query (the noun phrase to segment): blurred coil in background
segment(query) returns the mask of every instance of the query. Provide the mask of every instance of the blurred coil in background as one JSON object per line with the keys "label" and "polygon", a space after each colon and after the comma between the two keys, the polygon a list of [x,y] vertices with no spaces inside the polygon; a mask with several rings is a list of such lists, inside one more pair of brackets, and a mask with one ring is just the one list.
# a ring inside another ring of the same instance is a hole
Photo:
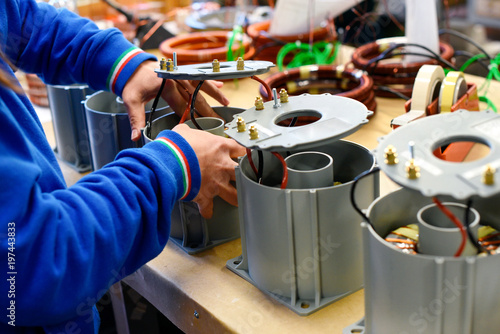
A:
{"label": "blurred coil in background", "polygon": [[[228,48],[227,44],[230,38],[230,32],[224,31],[208,31],[204,32],[197,32],[178,36],[168,39],[161,43],[159,48],[162,54],[168,58],[172,58],[175,51],[177,54],[178,65],[184,65],[211,62],[215,59],[222,61],[226,61]],[[243,59],[249,59],[253,57],[255,51],[251,44],[251,39],[246,35],[242,35],[242,41],[244,52]],[[232,46],[233,53],[236,53],[240,48],[240,40],[235,40]]]}
{"label": "blurred coil in background", "polygon": [[[372,78],[362,71],[355,69],[346,69],[342,66],[334,66],[328,65],[318,66],[312,65],[287,70],[270,76],[265,81],[271,88],[275,88],[279,92],[282,88],[286,89],[289,95],[300,95],[305,93],[314,94],[321,94],[325,93],[352,98],[362,103],[370,110],[375,112],[377,105],[375,99],[374,86]],[[268,98],[266,90],[261,85],[260,94],[265,101]]]}

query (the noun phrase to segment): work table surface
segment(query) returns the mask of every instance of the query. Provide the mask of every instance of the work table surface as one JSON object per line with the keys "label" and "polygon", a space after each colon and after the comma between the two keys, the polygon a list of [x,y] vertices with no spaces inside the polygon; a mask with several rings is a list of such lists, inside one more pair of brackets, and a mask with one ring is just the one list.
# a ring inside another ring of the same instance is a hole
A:
{"label": "work table surface", "polygon": [[[227,261],[241,254],[241,243],[238,239],[194,255],[189,255],[172,243],[168,243],[161,254],[124,281],[131,286],[147,299],[184,332],[193,333],[341,333],[344,328],[361,319],[364,314],[364,295],[362,289],[308,316],[300,316],[271,298],[254,286],[225,267]],[[371,149],[376,147],[378,138],[390,132],[390,120],[404,112],[404,101],[400,99],[377,98],[378,107],[376,112],[369,122],[357,132],[345,138]],[[249,108],[258,94],[259,83],[250,79],[243,79],[236,82],[226,81],[223,90],[231,102],[231,106]],[[72,184],[82,176],[62,163],[63,171],[68,184]],[[381,188],[383,194],[396,186],[382,176]],[[43,124],[49,140],[55,146],[51,122]],[[491,93],[499,90],[496,81],[490,89],[490,97],[500,106],[500,100]],[[469,76],[467,80],[482,83],[483,79]]]}

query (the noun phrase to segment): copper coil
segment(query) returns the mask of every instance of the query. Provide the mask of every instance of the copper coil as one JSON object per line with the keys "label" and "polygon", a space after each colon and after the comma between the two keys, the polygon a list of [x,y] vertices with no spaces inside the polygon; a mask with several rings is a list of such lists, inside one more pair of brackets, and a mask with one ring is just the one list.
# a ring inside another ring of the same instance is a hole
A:
{"label": "copper coil", "polygon": [[[297,41],[308,43],[309,41],[309,32],[296,35],[284,35],[268,37],[262,32],[267,32],[270,26],[271,21],[268,20],[252,24],[247,29],[247,34],[252,38],[252,42],[255,48],[256,52],[254,59],[259,60],[263,60],[275,62],[278,53],[284,44],[289,43],[294,43]],[[329,36],[329,32],[328,27],[315,28],[312,35],[314,42],[319,41],[327,40]],[[285,56],[284,63],[288,63],[292,60],[293,56],[292,54]],[[282,43],[275,42],[277,41]]]}
{"label": "copper coil", "polygon": [[[378,41],[369,43],[357,48],[352,55],[352,62],[357,69],[367,70],[370,74],[393,75],[400,73],[417,73],[420,68],[421,67],[426,64],[439,64],[439,61],[432,59],[423,62],[407,63],[398,62],[396,63],[379,63],[375,66],[369,65],[371,60],[381,54],[380,45]],[[452,59],[454,52],[453,46],[443,42],[440,42],[440,56],[444,59],[448,61]],[[389,59],[395,59],[394,57]]]}
{"label": "copper coil", "polygon": [[[270,76],[264,81],[272,88],[276,88],[276,90],[286,89],[289,95],[299,95],[304,93],[317,94],[325,93],[352,98],[361,102],[371,111],[375,111],[376,107],[375,96],[373,89],[373,79],[361,71],[357,70],[337,68],[336,66],[322,65],[324,66],[311,66],[291,69]],[[260,94],[266,101],[267,93],[262,85],[260,88]],[[294,87],[294,89],[289,88]]]}
{"label": "copper coil", "polygon": [[[227,52],[228,32],[222,31],[210,31],[208,32],[197,32],[174,37],[166,40],[160,44],[159,48],[163,55],[168,58],[173,58],[173,53],[176,52],[177,56],[178,65],[186,65],[196,63],[202,63],[211,62],[215,59],[224,62],[227,58]],[[243,59],[249,59],[253,57],[255,50],[251,44],[251,39],[244,35],[243,42],[245,53]],[[240,42],[235,40],[231,50],[236,54],[240,47]]]}

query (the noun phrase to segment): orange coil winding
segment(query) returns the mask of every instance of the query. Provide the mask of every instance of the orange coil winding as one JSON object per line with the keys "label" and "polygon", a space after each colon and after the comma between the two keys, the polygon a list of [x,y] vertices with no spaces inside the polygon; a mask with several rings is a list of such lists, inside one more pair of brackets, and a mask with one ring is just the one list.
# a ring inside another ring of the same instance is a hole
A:
{"label": "orange coil winding", "polygon": [[[279,92],[282,88],[286,89],[289,95],[300,95],[304,93],[317,94],[328,93],[335,95],[352,98],[362,103],[370,110],[375,112],[377,105],[375,99],[374,86],[372,78],[365,73],[356,69],[345,69],[340,67],[328,65],[317,66],[313,65],[307,67],[307,71],[300,68],[290,69],[270,76],[265,81],[271,88],[275,88]],[[266,90],[261,85],[260,94],[265,101],[268,98]],[[304,72],[308,73],[304,77]]]}
{"label": "orange coil winding", "polygon": [[[178,65],[184,65],[211,62],[215,59],[221,61],[225,61],[227,57],[227,53],[228,49],[227,44],[229,38],[227,31],[209,31],[205,32],[197,32],[174,37],[166,40],[160,44],[159,48],[162,54],[168,58],[173,58],[173,53],[176,52],[177,56]],[[255,51],[251,44],[251,39],[245,35],[243,37],[243,45],[245,52],[244,59],[249,59],[253,57]],[[237,54],[240,47],[240,42],[235,39],[233,46],[232,45],[233,54]]]}

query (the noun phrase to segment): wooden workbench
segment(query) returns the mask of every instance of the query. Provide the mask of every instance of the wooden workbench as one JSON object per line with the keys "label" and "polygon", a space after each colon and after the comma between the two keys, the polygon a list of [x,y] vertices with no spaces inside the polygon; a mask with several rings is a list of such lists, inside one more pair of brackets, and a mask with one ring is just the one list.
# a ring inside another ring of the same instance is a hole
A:
{"label": "wooden workbench", "polygon": [[[183,331],[192,333],[341,333],[343,329],[362,318],[364,314],[364,295],[362,290],[348,296],[306,317],[302,317],[272,299],[248,282],[226,269],[226,261],[235,257],[241,255],[241,243],[238,239],[195,255],[188,255],[173,243],[169,243],[161,254],[124,281],[146,298]],[[391,131],[390,124],[391,119],[403,113],[404,100],[397,99],[377,98],[378,107],[374,117],[357,132],[346,138],[373,150],[377,144],[377,138]],[[231,81],[226,82],[223,90],[233,106],[245,108],[251,107],[258,92],[259,84],[251,79],[243,79],[235,83]],[[65,177],[70,184],[82,176],[63,164]],[[50,142],[54,143],[51,123],[43,124]],[[385,179],[381,183],[383,194],[395,186]],[[500,87],[495,81],[489,91],[493,93]],[[481,78],[468,77],[468,81],[482,82]],[[489,93],[494,102],[500,105],[500,99]]]}

